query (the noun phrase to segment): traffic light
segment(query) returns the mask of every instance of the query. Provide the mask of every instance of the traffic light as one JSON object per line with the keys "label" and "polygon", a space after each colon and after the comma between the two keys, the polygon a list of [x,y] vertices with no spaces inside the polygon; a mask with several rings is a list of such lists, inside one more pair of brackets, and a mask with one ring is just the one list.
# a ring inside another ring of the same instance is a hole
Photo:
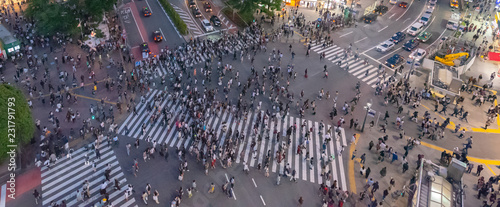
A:
{"label": "traffic light", "polygon": [[94,91],[98,90],[97,89],[97,86],[95,84],[94,86]]}
{"label": "traffic light", "polygon": [[132,78],[134,75],[134,73],[132,71],[131,74]]}
{"label": "traffic light", "polygon": [[92,115],[91,118],[93,121],[95,119],[95,115]]}

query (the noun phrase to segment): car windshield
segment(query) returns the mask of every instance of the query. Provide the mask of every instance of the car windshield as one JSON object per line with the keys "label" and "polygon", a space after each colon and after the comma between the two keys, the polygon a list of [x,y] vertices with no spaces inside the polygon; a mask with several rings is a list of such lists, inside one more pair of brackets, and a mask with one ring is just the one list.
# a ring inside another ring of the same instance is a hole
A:
{"label": "car windshield", "polygon": [[426,17],[422,17],[421,20],[424,21],[428,21],[428,18]]}
{"label": "car windshield", "polygon": [[424,53],[418,52],[417,51],[417,56],[422,56],[423,54]]}
{"label": "car windshield", "polygon": [[415,27],[411,27],[411,31],[417,31],[417,28]]}
{"label": "car windshield", "polygon": [[210,23],[206,22],[203,22],[205,26],[210,26]]}
{"label": "car windshield", "polygon": [[381,45],[382,47],[386,48],[390,46],[389,44],[385,43]]}

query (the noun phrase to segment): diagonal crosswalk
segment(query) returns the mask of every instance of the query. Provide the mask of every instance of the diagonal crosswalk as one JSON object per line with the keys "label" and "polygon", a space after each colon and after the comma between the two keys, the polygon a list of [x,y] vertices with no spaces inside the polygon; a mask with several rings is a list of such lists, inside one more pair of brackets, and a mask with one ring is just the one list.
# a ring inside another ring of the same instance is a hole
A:
{"label": "diagonal crosswalk", "polygon": [[338,65],[340,63],[340,67],[345,70],[352,75],[374,88],[378,85],[387,81],[390,79],[390,75],[385,77],[379,74],[379,69],[370,64],[364,64],[364,61],[360,59],[355,59],[354,54],[350,57],[344,58],[345,50],[335,45],[332,45],[327,47],[323,47],[323,42],[320,42],[311,47],[311,50],[319,54],[325,53],[325,59],[333,63]]}
{"label": "diagonal crosswalk", "polygon": [[[99,147],[101,158],[96,160],[96,154],[91,149],[87,150],[84,146],[72,153],[72,158],[64,158],[57,160],[56,164],[50,169],[44,166],[41,170],[41,177],[43,206],[50,206],[51,202],[60,203],[64,200],[67,206],[92,206],[104,198],[100,193],[101,186],[106,179],[104,175],[109,163],[110,167],[110,181],[106,188],[109,195],[109,200],[113,205],[122,207],[135,206],[135,199],[132,197],[126,202],[124,195],[127,180],[119,164],[112,147],[107,144],[107,142],[102,142]],[[83,201],[78,201],[76,195],[77,190],[82,191],[83,184],[86,179],[90,184],[90,198]],[[114,179],[119,180],[121,189],[116,191],[114,188]],[[91,162],[96,161],[96,171],[93,170]],[[88,156],[90,163],[89,165],[84,164]]]}
{"label": "diagonal crosswalk", "polygon": [[[205,121],[208,126],[216,131],[221,145],[227,140],[226,133],[222,130],[224,127],[231,128],[234,133],[237,129],[246,138],[236,146],[236,163],[246,162],[250,167],[255,167],[259,164],[264,165],[266,157],[269,153],[272,160],[269,164],[269,171],[283,173],[286,163],[290,164],[291,170],[295,170],[299,179],[319,184],[325,182],[326,177],[322,176],[322,171],[331,173],[332,180],[337,180],[341,189],[347,189],[347,182],[345,176],[343,160],[340,156],[343,149],[347,144],[343,128],[338,129],[327,124],[321,127],[321,123],[287,115],[279,118],[272,118],[260,124],[258,130],[253,130],[257,119],[262,119],[265,113],[261,111],[252,111],[237,120],[232,112],[221,110],[217,115],[208,117]],[[118,130],[119,134],[139,139],[150,138],[152,142],[157,141],[159,145],[165,143],[171,147],[178,147],[182,146],[186,148],[194,143],[190,136],[182,137],[175,122],[181,117],[187,117],[187,122],[192,124],[193,120],[183,108],[180,100],[174,100],[167,98],[156,104],[162,107],[167,107],[173,113],[170,124],[162,125],[158,122],[152,122],[151,117],[156,111],[146,111],[147,104],[153,102],[155,96],[163,92],[152,89],[143,102],[136,105],[137,115],[130,114]],[[308,152],[315,159],[311,167],[304,155]],[[276,153],[284,152],[283,162],[278,163],[275,157]],[[283,132],[292,127],[292,133],[289,140]],[[332,137],[331,141],[325,141],[325,135],[329,130]],[[305,146],[302,154],[297,154],[297,148],[301,145]],[[321,169],[322,163],[329,163],[325,169]],[[198,149],[202,149],[202,142],[197,142]],[[310,134],[309,139],[304,138],[307,130]],[[162,120],[163,114],[157,119]],[[284,142],[290,142],[287,147]],[[267,126],[269,130],[262,130]],[[258,135],[262,137],[259,142]],[[281,138],[278,143],[277,137]],[[252,143],[254,139],[257,143]]]}

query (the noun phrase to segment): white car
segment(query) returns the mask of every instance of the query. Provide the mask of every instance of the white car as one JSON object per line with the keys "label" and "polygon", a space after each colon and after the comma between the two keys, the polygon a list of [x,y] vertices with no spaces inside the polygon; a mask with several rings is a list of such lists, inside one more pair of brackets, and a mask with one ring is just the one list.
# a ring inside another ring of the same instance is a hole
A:
{"label": "white car", "polygon": [[428,14],[432,15],[432,14],[434,10],[434,8],[430,8],[426,9],[424,14]]}
{"label": "white car", "polygon": [[437,4],[437,0],[429,0],[429,3],[432,3]]}
{"label": "white car", "polygon": [[394,5],[395,4],[397,3],[397,0],[389,0],[389,3]]}
{"label": "white car", "polygon": [[424,26],[422,23],[418,22],[417,22],[413,24],[412,24],[407,31],[408,34],[412,36],[416,36],[423,30]]}
{"label": "white car", "polygon": [[430,14],[423,14],[421,18],[420,17],[419,22],[425,25],[427,25],[431,19],[432,15]]}
{"label": "white car", "polygon": [[432,2],[429,2],[428,8],[433,9],[433,11],[436,6],[436,3]]}
{"label": "white car", "polygon": [[381,44],[376,47],[376,50],[383,53],[388,51],[392,49],[395,45],[395,43],[389,40],[382,42]]}
{"label": "white car", "polygon": [[208,32],[214,31],[214,27],[211,24],[207,19],[203,19],[201,22],[202,25],[205,31]]}
{"label": "white car", "polygon": [[416,62],[418,62],[422,60],[423,58],[427,53],[424,49],[419,48],[415,50],[409,55],[410,60],[411,59],[412,59]]}

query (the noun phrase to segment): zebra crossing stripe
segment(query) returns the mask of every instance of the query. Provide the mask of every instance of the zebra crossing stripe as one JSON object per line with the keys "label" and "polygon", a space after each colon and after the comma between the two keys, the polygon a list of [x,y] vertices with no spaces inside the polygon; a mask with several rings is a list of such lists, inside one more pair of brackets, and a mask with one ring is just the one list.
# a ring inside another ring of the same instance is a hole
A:
{"label": "zebra crossing stripe", "polygon": [[[85,177],[89,181],[91,198],[88,200],[79,204],[78,206],[84,206],[100,197],[99,192],[100,186],[105,179],[102,175],[109,163],[111,168],[110,176],[111,180],[118,179],[122,187],[126,186],[125,182],[127,181],[125,177],[114,153],[110,146],[107,145],[107,142],[103,142],[100,146],[101,154],[101,158],[96,164],[97,171],[93,172],[91,165],[83,165],[86,159],[84,155],[87,154],[85,148],[81,148],[72,153],[74,155],[71,159],[65,158],[58,160],[55,167],[51,169],[45,168],[47,167],[42,168],[42,197],[44,198],[42,205],[47,205],[53,201],[59,201],[66,200],[67,205],[72,206],[76,206],[80,201],[76,201],[76,190],[81,188],[82,184],[81,182]],[[119,206],[129,206],[135,203],[134,197],[127,202],[122,204],[124,198],[120,196],[115,199],[115,196],[122,195],[123,191],[116,191],[110,195],[110,201]],[[89,160],[95,159],[95,153],[93,153],[89,156]],[[113,185],[108,185],[108,187],[115,186]]]}
{"label": "zebra crossing stripe", "polygon": [[[149,92],[148,96],[146,99],[145,103],[141,103],[141,104],[136,106],[135,105],[137,111],[139,111],[138,114],[143,112],[143,111],[146,107],[146,106],[149,102],[158,92],[157,90],[152,90],[152,92]],[[124,123],[127,123],[131,121],[133,124],[137,118],[138,117],[133,114],[135,113],[131,113],[127,118]],[[126,135],[124,129],[126,125],[124,124],[119,128],[118,133],[120,133],[122,135]],[[138,108],[140,109],[137,110],[137,107]]]}
{"label": "zebra crossing stripe", "polygon": [[[339,157],[338,161],[339,165],[339,169],[341,180],[340,178],[342,185],[342,189],[347,189],[347,184],[345,181],[345,174],[344,170],[343,159],[342,159]],[[345,133],[343,128],[340,128],[341,132],[342,142],[346,144],[346,140]],[[340,140],[337,140],[336,143],[337,149],[342,149],[341,146]],[[339,154],[341,155],[340,152]]]}
{"label": "zebra crossing stripe", "polygon": [[[151,121],[150,120],[151,116],[156,112],[153,110],[152,110],[149,116],[146,117],[143,123],[146,124],[146,132],[150,131],[148,132],[150,133],[145,133],[144,135],[139,138],[142,139],[144,139],[143,138],[151,135],[159,124],[157,123],[149,123],[149,124],[147,123]],[[171,104],[172,102],[169,98],[165,98],[165,99],[161,104],[158,110],[160,110],[164,108],[167,103]],[[159,119],[163,116],[162,114],[160,118],[157,119],[161,121],[161,119]],[[153,128],[153,130],[149,130],[152,128]]]}
{"label": "zebra crossing stripe", "polygon": [[[224,145],[230,137],[228,133],[228,129],[233,132],[237,129],[246,139],[240,142],[238,140],[236,164],[242,160],[252,167],[258,164],[264,164],[267,151],[270,154],[269,171],[274,172],[283,173],[285,165],[289,164],[291,169],[295,169],[297,178],[309,181],[315,183],[321,183],[325,181],[321,174],[330,171],[334,179],[338,181],[340,185],[345,185],[345,172],[336,172],[343,170],[341,160],[332,160],[334,161],[323,169],[321,163],[327,161],[322,159],[323,152],[328,156],[335,155],[341,151],[341,144],[345,142],[345,137],[341,140],[336,140],[336,143],[331,142],[327,144],[325,150],[323,150],[324,138],[326,126],[319,130],[319,122],[297,118],[287,115],[283,119],[281,116],[273,117],[261,122],[256,130],[252,129],[258,118],[261,119],[265,116],[265,111],[259,111],[249,112],[246,116],[246,120],[243,118],[236,118],[229,108],[228,110],[219,110],[215,116],[210,116],[211,113],[205,115],[208,120],[204,123],[216,132],[220,147]],[[153,135],[152,140],[157,141],[161,144],[166,143],[172,147],[178,147],[183,146],[187,149],[194,140],[191,136],[182,138],[178,135],[180,128],[175,123],[165,126],[157,126],[160,124],[154,123],[157,125],[146,127],[145,135]],[[182,116],[187,117],[183,120],[189,125],[194,122],[194,118],[190,118],[188,110],[184,110],[180,99],[173,101],[168,98],[159,103],[163,107],[168,107],[174,110],[172,119],[176,120]],[[305,123],[305,127],[297,128],[290,136],[290,145],[282,149],[286,158],[279,163],[276,161],[281,158],[276,156],[277,151],[283,147],[282,143],[288,141],[284,138],[277,141],[276,137],[286,137],[286,130],[295,123]],[[302,142],[306,147],[304,151],[309,152],[309,156],[314,160],[312,165],[304,159],[306,157],[294,153]],[[139,125],[146,122],[149,118],[135,119],[129,118],[130,121],[122,124],[135,125]],[[306,131],[312,129],[310,136],[305,141],[302,136]],[[141,106],[140,113],[138,116],[151,113],[144,110],[146,106]],[[139,139],[146,137],[137,134],[137,130],[129,133]],[[255,146],[251,147],[252,141],[258,141]],[[196,143],[201,151],[202,142]],[[163,113],[159,119],[164,119]],[[221,131],[226,125],[226,131]],[[202,150],[207,151],[206,145]],[[153,98],[148,96],[149,101]],[[262,140],[258,140],[260,135]],[[103,167],[102,163],[99,167]]]}
{"label": "zebra crossing stripe", "polygon": [[[334,147],[334,144],[333,144],[337,138],[337,134],[335,129],[332,129],[335,131],[332,131],[333,135],[332,137],[331,135],[331,141],[329,141],[329,144],[330,156],[332,159],[331,165],[332,169],[332,179],[338,181],[338,178],[336,168],[336,154],[337,154]],[[328,125],[329,129],[331,128],[331,125]]]}
{"label": "zebra crossing stripe", "polygon": [[377,75],[377,71],[373,70],[371,74],[370,72],[367,77],[366,75],[362,80],[364,82],[368,81],[368,80],[372,79]]}

